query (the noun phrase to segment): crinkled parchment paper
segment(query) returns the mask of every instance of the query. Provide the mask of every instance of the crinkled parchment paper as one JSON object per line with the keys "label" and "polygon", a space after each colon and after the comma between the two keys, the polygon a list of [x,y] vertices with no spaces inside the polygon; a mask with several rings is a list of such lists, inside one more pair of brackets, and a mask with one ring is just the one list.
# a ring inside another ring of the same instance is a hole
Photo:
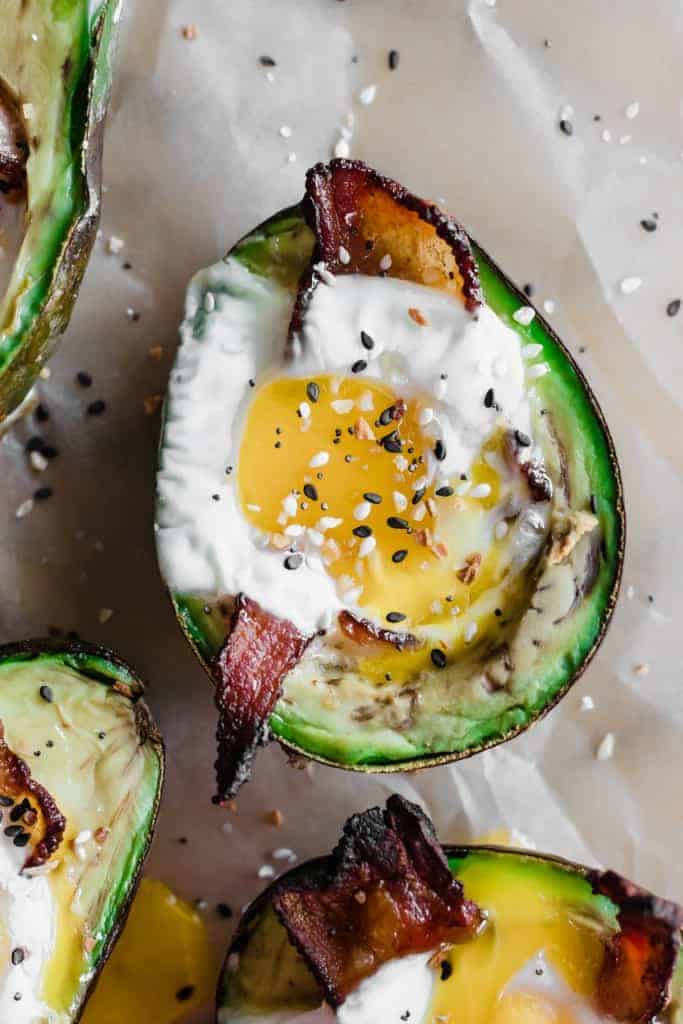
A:
{"label": "crinkled parchment paper", "polygon": [[[346,816],[397,789],[429,808],[444,840],[466,840],[499,828],[514,829],[539,848],[592,863],[609,864],[668,896],[683,898],[683,868],[680,862],[683,699],[683,542],[679,525],[683,503],[683,316],[667,317],[666,304],[683,292],[682,17],[678,3],[623,0],[616,4],[470,0],[129,0],[122,25],[117,81],[106,147],[103,231],[70,330],[39,392],[52,417],[39,431],[61,451],[43,475],[29,469],[22,447],[37,425],[28,418],[0,444],[0,637],[10,641],[58,626],[119,649],[149,679],[149,698],[168,741],[169,783],[148,871],[189,897],[207,899],[219,957],[232,926],[212,912],[219,899],[238,909],[264,884],[256,875],[275,847],[291,847],[301,858],[328,850]],[[210,686],[181,637],[158,577],[151,534],[157,415],[146,416],[143,399],[162,393],[174,350],[186,281],[197,267],[215,260],[249,227],[301,195],[305,167],[330,155],[351,112],[355,120],[350,152],[449,207],[519,283],[533,282],[535,301],[555,303],[550,317],[593,382],[615,435],[625,478],[629,531],[624,587],[609,636],[585,676],[558,708],[525,736],[461,765],[383,780],[327,769],[293,770],[276,747],[264,752],[234,815],[211,807],[214,717]],[[36,488],[49,483],[55,494],[19,520],[14,512]],[[608,731],[616,737],[613,758],[597,760],[596,749]],[[103,417],[86,417],[84,406],[97,397],[108,402]],[[276,807],[285,815],[280,829],[263,824],[263,815]],[[631,276],[643,281],[633,294],[623,295],[619,283]],[[79,369],[93,374],[90,390],[74,383]],[[125,242],[118,255],[106,248],[112,234]],[[657,213],[657,231],[646,232],[639,223]],[[358,97],[372,83],[377,95],[367,106]],[[401,52],[396,71],[386,65],[389,49]],[[571,137],[557,128],[561,115],[573,123]],[[262,54],[278,61],[270,71],[258,64]],[[197,26],[197,39],[184,39],[181,28]],[[163,345],[160,362],[147,353]]]}

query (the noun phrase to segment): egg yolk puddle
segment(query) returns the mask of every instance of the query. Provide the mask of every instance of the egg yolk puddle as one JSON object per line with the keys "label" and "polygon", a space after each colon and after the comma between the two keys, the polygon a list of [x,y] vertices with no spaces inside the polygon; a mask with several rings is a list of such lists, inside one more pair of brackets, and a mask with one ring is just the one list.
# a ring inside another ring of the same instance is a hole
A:
{"label": "egg yolk puddle", "polygon": [[284,569],[297,569],[305,556],[318,555],[330,576],[336,579],[341,598],[366,610],[370,619],[388,629],[407,630],[420,625],[449,621],[463,612],[485,591],[499,583],[503,572],[489,531],[487,514],[500,496],[500,476],[481,454],[465,478],[426,484],[430,453],[443,458],[440,442],[427,428],[432,415],[427,398],[404,399],[380,382],[358,377],[277,378],[259,387],[250,406],[240,447],[237,480],[240,504],[246,519],[268,537],[271,547],[282,552]]}
{"label": "egg yolk puddle", "polygon": [[[580,906],[576,879],[564,878],[560,871],[535,864],[506,866],[504,855],[493,855],[495,868],[484,854],[463,863],[459,875],[468,896],[488,911],[488,921],[484,930],[472,941],[453,948],[449,953],[450,977],[435,983],[436,991],[427,1020],[429,1024],[578,1024],[577,1006],[590,1004],[604,956],[604,941],[598,929],[570,912],[573,900]],[[532,967],[532,980],[515,977],[538,954],[564,985],[544,984]],[[551,873],[544,883],[539,884],[538,871]]]}
{"label": "egg yolk puddle", "polygon": [[122,935],[104,970],[84,1015],[83,1024],[119,1024],[123,1021],[143,1021],[147,1024],[171,1024],[212,998],[215,984],[213,957],[205,924],[197,911],[187,903],[175,896],[167,886],[159,881],[143,879]]}

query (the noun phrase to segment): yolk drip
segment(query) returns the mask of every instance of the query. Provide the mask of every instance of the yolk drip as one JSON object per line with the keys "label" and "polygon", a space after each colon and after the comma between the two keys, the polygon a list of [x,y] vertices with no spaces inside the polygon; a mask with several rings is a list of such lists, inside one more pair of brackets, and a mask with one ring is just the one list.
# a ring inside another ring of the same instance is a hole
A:
{"label": "yolk drip", "polygon": [[[501,572],[494,546],[484,533],[488,510],[499,500],[499,474],[482,458],[475,463],[464,482],[459,478],[426,487],[424,480],[429,454],[437,449],[437,440],[428,430],[429,400],[403,399],[381,383],[357,377],[337,378],[323,375],[311,379],[280,377],[260,387],[250,406],[239,455],[238,488],[243,513],[252,524],[269,536],[271,547],[282,552],[283,563],[295,568],[301,552],[317,552],[346,600],[367,609],[369,617],[389,628],[401,629],[446,620],[465,611],[479,595],[500,581]],[[467,579],[467,566],[473,566],[472,579]]]}
{"label": "yolk drip", "polygon": [[[456,1024],[576,1024],[575,1007],[593,995],[604,952],[603,940],[597,931],[578,917],[572,918],[561,895],[556,900],[544,893],[533,873],[511,870],[493,871],[488,863],[475,863],[461,874],[468,896],[487,909],[489,916],[487,927],[474,941],[453,948],[449,956],[453,974],[445,981],[437,982],[436,994],[427,1021]],[[538,953],[572,993],[530,982],[514,981],[516,974]]]}
{"label": "yolk drip", "polygon": [[143,879],[122,936],[104,970],[95,992],[87,1007],[83,1024],[119,1024],[123,1021],[143,1021],[147,1024],[171,1024],[212,998],[215,980],[213,956],[204,922],[195,909],[175,896],[162,882]]}

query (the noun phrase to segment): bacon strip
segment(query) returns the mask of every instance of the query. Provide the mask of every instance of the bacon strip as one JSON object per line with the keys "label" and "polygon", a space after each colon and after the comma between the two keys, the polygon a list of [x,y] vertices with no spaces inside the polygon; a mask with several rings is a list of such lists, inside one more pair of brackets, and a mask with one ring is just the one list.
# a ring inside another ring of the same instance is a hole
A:
{"label": "bacon strip", "polygon": [[660,899],[611,871],[601,872],[590,872],[589,880],[595,892],[606,896],[618,906],[618,922],[621,930],[609,940],[598,982],[598,999],[601,1009],[613,1019],[630,1024],[650,1024],[654,1017],[666,1008],[670,1000],[672,978],[680,950],[683,909],[674,903]]}
{"label": "bacon strip", "polygon": [[232,798],[249,775],[257,749],[268,741],[268,720],[280,694],[282,681],[289,670],[298,662],[310,640],[301,634],[292,623],[274,616],[244,594],[239,594],[237,600],[231,630],[214,663],[213,672],[216,682],[216,703],[219,713],[217,734],[218,756],[215,764],[218,790],[213,802],[220,803]]}
{"label": "bacon strip", "polygon": [[362,980],[390,959],[408,954],[433,950],[439,946],[464,941],[475,933],[483,918],[477,905],[465,899],[462,885],[452,875],[428,817],[417,807],[395,794],[388,800],[385,812],[378,807],[350,818],[345,827],[343,838],[322,868],[307,878],[284,879],[274,891],[273,906],[286,931],[324,991],[327,1002],[336,1008]]}
{"label": "bacon strip", "polygon": [[0,720],[0,795],[13,799],[14,805],[3,812],[3,828],[16,826],[21,830],[15,838],[24,833],[29,835],[32,848],[23,866],[22,871],[40,866],[54,853],[61,843],[67,821],[61,813],[54,800],[44,787],[32,779],[28,765],[12,751],[5,741],[4,726]]}
{"label": "bacon strip", "polygon": [[392,645],[399,650],[418,647],[421,642],[411,633],[385,629],[366,619],[359,619],[344,609],[338,616],[338,620],[341,630],[347,637],[360,646],[368,646],[379,642]]}

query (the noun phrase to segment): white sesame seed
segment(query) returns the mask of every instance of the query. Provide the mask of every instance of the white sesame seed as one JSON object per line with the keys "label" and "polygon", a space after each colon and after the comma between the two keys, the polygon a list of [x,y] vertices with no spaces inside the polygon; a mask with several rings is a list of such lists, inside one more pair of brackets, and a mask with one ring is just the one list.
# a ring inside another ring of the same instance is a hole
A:
{"label": "white sesame seed", "polygon": [[382,271],[386,271],[390,269],[392,265],[392,259],[391,255],[387,253],[380,258],[379,265],[379,269]]}
{"label": "white sesame seed", "polygon": [[310,417],[311,413],[310,405],[306,402],[301,402],[298,408],[298,412],[301,418],[305,420]]}
{"label": "white sesame seed", "polygon": [[397,511],[402,511],[406,509],[408,504],[408,500],[402,493],[397,491],[393,491],[392,495],[394,506]]}
{"label": "white sesame seed", "polygon": [[315,527],[323,533],[329,529],[333,529],[343,524],[343,519],[330,516],[323,516],[318,521]]}
{"label": "white sesame seed", "polygon": [[542,345],[535,343],[531,343],[526,345],[522,349],[522,355],[526,358],[534,358],[540,354],[543,350]]}
{"label": "white sesame seed", "polygon": [[288,517],[292,517],[296,515],[298,506],[296,497],[292,494],[288,494],[282,501],[283,510]]}
{"label": "white sesame seed", "polygon": [[544,312],[551,316],[555,312],[556,304],[554,300],[550,299],[546,299],[543,303]]}
{"label": "white sesame seed", "polygon": [[85,829],[76,835],[73,841],[74,845],[80,845],[84,844],[88,842],[92,839],[93,835],[92,831],[89,829]]}
{"label": "white sesame seed", "polygon": [[281,137],[287,139],[292,136],[292,130],[290,126],[284,123],[279,129],[279,133]]}
{"label": "white sesame seed", "polygon": [[39,451],[31,451],[29,458],[31,468],[38,472],[44,472],[47,468],[49,464],[49,460]]}
{"label": "white sesame seed", "polygon": [[560,109],[558,117],[558,120],[570,120],[574,114],[574,107],[570,104],[564,104]]}
{"label": "white sesame seed", "polygon": [[615,746],[615,735],[611,732],[607,732],[596,749],[595,758],[601,762],[607,760],[613,757]]}
{"label": "white sesame seed", "polygon": [[275,81],[275,74],[271,71],[267,71],[265,75],[266,81],[270,84],[274,83]]}
{"label": "white sesame seed", "polygon": [[435,615],[440,615],[443,611],[443,606],[438,600],[434,600],[430,605],[430,612]]}
{"label": "white sesame seed", "polygon": [[22,519],[29,515],[34,506],[34,498],[28,498],[17,507],[15,514],[17,519]]}
{"label": "white sesame seed", "polygon": [[627,599],[631,600],[634,598],[635,594],[635,589],[633,585],[629,585],[626,590],[626,595]]}
{"label": "white sesame seed", "polygon": [[329,462],[330,456],[328,452],[324,451],[320,451],[311,458],[309,465],[312,468],[318,468],[325,465]]}
{"label": "white sesame seed", "polygon": [[353,511],[354,520],[361,521],[367,518],[370,514],[371,510],[371,506],[369,502],[363,501],[356,506]]}
{"label": "white sesame seed", "polygon": [[272,855],[272,859],[277,860],[295,861],[297,858],[296,854],[290,848],[282,847],[273,851]]}
{"label": "white sesame seed", "polygon": [[105,624],[112,618],[114,613],[112,609],[103,607],[99,611],[98,616],[98,620],[101,625]]}
{"label": "white sesame seed", "polygon": [[619,142],[621,145],[625,145],[631,142],[633,136],[629,134],[620,135]]}
{"label": "white sesame seed", "polygon": [[466,627],[464,633],[464,638],[466,643],[469,643],[476,635],[478,631],[478,624],[475,622],[470,622]]}
{"label": "white sesame seed", "polygon": [[420,427],[424,427],[428,425],[434,418],[434,410],[430,407],[425,407],[420,410],[418,417],[418,423]]}
{"label": "white sesame seed", "polygon": [[439,378],[435,384],[434,388],[434,392],[435,396],[438,400],[443,400],[447,393],[448,387],[448,383],[446,379]]}
{"label": "white sesame seed", "polygon": [[581,702],[580,706],[582,711],[590,711],[594,710],[595,706],[593,698],[588,695],[586,695],[581,698]]}
{"label": "white sesame seed", "polygon": [[266,879],[274,877],[275,874],[275,870],[273,866],[268,864],[263,864],[258,870],[258,877],[261,879]]}
{"label": "white sesame seed", "polygon": [[417,522],[421,522],[425,518],[426,512],[426,507],[422,502],[416,506],[412,516],[413,520]]}
{"label": "white sesame seed", "polygon": [[342,264],[347,265],[350,263],[351,259],[350,253],[344,246],[340,245],[338,249],[338,256],[339,260]]}
{"label": "white sesame seed", "polygon": [[494,532],[496,539],[501,540],[506,536],[509,530],[508,524],[505,520],[501,520],[495,525]]}
{"label": "white sesame seed", "polygon": [[376,540],[373,535],[363,539],[359,547],[358,554],[360,558],[366,557],[376,548]]}
{"label": "white sesame seed", "polygon": [[641,278],[637,276],[624,277],[620,282],[619,287],[622,294],[627,295],[633,294],[637,290],[640,288],[643,282]]}
{"label": "white sesame seed", "polygon": [[549,372],[549,365],[546,363],[538,363],[528,368],[527,375],[530,379],[536,379],[543,376]]}
{"label": "white sesame seed", "polygon": [[212,292],[208,291],[204,294],[203,305],[205,312],[210,314],[214,311],[216,306],[215,297]]}
{"label": "white sesame seed", "polygon": [[301,536],[304,532],[305,527],[300,524],[291,524],[284,529],[284,534],[289,537],[294,537]]}
{"label": "white sesame seed", "polygon": [[353,409],[354,405],[353,400],[345,399],[347,400],[338,400],[331,401],[331,407],[335,413],[342,415],[347,414]]}
{"label": "white sesame seed", "polygon": [[124,240],[116,235],[111,235],[107,241],[106,246],[108,252],[114,255],[120,254],[124,246]]}
{"label": "white sesame seed", "polygon": [[461,611],[460,607],[456,605],[452,605],[450,608],[450,614],[451,616],[455,616],[459,615]]}
{"label": "white sesame seed", "polygon": [[348,158],[350,154],[350,146],[348,141],[344,137],[340,137],[334,148],[334,156],[338,158]]}
{"label": "white sesame seed", "polygon": [[247,504],[247,509],[252,512],[260,512],[262,507],[257,504]]}
{"label": "white sesame seed", "polygon": [[631,120],[635,119],[638,115],[640,111],[640,105],[638,101],[633,101],[626,106],[625,113],[627,119]]}
{"label": "white sesame seed", "polygon": [[515,311],[512,315],[513,320],[519,324],[527,327],[533,320],[535,316],[535,310],[530,306],[522,306]]}
{"label": "white sesame seed", "polygon": [[320,547],[323,543],[325,539],[324,534],[313,528],[308,528],[307,533],[307,539],[316,547]]}
{"label": "white sesame seed", "polygon": [[487,483],[482,483],[475,486],[470,490],[469,495],[470,497],[475,499],[488,497],[491,492],[491,486]]}
{"label": "white sesame seed", "polygon": [[360,410],[368,412],[374,410],[374,400],[371,392],[366,390],[361,394],[358,404]]}
{"label": "white sesame seed", "polygon": [[297,160],[297,156],[296,152],[292,151],[288,153],[287,158],[287,162],[290,164],[294,164]]}
{"label": "white sesame seed", "polygon": [[377,86],[374,84],[370,84],[363,88],[359,94],[358,98],[360,103],[365,106],[371,105],[375,101],[377,90]]}
{"label": "white sesame seed", "polygon": [[315,263],[313,268],[321,281],[327,285],[333,285],[335,282],[335,276],[330,272],[322,261],[319,262]]}
{"label": "white sesame seed", "polygon": [[609,129],[604,129],[601,134],[601,138],[603,142],[607,143],[611,142],[611,137],[612,139],[611,133]]}

